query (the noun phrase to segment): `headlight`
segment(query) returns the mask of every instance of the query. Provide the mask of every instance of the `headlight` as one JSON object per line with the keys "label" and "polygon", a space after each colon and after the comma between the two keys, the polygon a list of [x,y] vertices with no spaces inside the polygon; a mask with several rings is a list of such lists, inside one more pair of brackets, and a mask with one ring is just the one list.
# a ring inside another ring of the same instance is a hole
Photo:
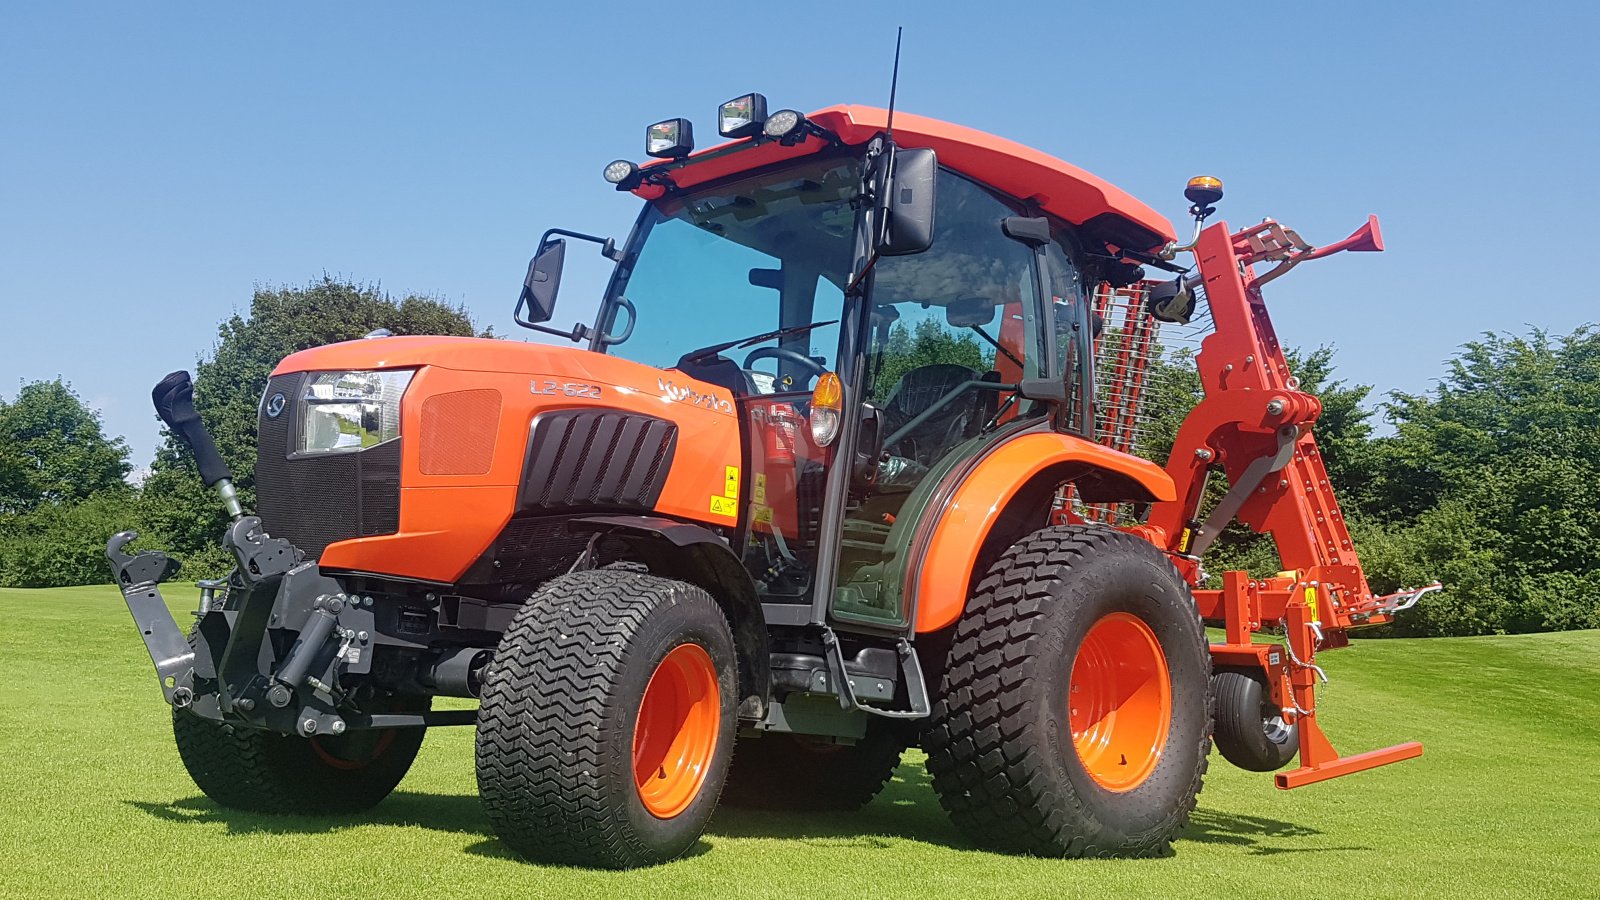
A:
{"label": "headlight", "polygon": [[315,372],[307,384],[302,400],[298,451],[305,453],[346,452],[359,451],[399,436],[401,398],[413,375],[413,370]]}

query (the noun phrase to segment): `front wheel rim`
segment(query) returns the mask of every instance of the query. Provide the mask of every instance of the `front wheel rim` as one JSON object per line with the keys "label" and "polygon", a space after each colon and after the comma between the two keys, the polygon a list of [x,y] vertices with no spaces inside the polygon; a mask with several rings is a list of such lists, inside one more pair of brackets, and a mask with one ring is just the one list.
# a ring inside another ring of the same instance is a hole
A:
{"label": "front wheel rim", "polygon": [[1117,793],[1133,790],[1146,781],[1159,762],[1170,727],[1173,705],[1170,673],[1159,641],[1146,622],[1130,613],[1118,612],[1101,617],[1086,633],[1071,665],[1069,684],[1069,719],[1075,750],[1085,770],[1098,786]]}
{"label": "front wheel rim", "polygon": [[670,819],[682,813],[697,797],[711,769],[720,723],[720,692],[715,665],[703,646],[686,642],[671,650],[653,672],[641,702],[633,736],[633,760],[636,789],[645,808],[657,818]]}

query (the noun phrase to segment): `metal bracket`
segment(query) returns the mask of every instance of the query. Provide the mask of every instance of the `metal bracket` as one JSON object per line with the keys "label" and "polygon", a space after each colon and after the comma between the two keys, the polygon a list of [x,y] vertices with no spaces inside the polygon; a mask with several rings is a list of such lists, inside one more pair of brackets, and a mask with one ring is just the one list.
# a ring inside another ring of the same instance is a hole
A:
{"label": "metal bracket", "polygon": [[125,589],[132,586],[159,584],[168,580],[180,569],[180,563],[160,551],[145,550],[133,555],[126,554],[124,547],[138,537],[138,533],[130,530],[117,533],[108,541],[106,554],[112,566],[118,584]]}
{"label": "metal bracket", "polygon": [[902,637],[897,641],[896,650],[900,660],[911,708],[907,710],[888,710],[864,704],[858,701],[848,673],[845,669],[842,649],[836,635],[831,627],[823,626],[823,638],[830,675],[837,688],[841,709],[858,710],[869,714],[887,718],[908,719],[924,718],[931,713],[931,705],[919,660],[911,643]]}
{"label": "metal bracket", "polygon": [[237,559],[240,576],[248,582],[257,583],[285,574],[303,559],[304,554],[286,539],[273,538],[263,530],[260,517],[246,516],[238,519],[230,527],[224,538],[224,545]]}
{"label": "metal bracket", "polygon": [[1278,448],[1272,456],[1260,457],[1249,464],[1237,483],[1233,484],[1197,532],[1188,550],[1190,556],[1199,558],[1234,517],[1267,475],[1282,470],[1293,458],[1295,444],[1301,434],[1297,425],[1284,425],[1277,430]]}
{"label": "metal bracket", "polygon": [[177,571],[179,564],[159,551],[143,551],[130,557],[123,548],[138,536],[134,531],[123,531],[108,540],[106,554],[111,563],[125,600],[157,672],[158,680],[167,702],[176,708],[187,708],[194,700],[194,664],[196,655],[187,638],[178,627],[157,586]]}

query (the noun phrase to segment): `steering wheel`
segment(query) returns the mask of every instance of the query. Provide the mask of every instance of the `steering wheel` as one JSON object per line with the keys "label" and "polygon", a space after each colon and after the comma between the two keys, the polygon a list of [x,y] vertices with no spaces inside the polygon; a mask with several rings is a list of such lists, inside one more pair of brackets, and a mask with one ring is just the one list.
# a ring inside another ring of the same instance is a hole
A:
{"label": "steering wheel", "polygon": [[819,377],[827,371],[826,367],[812,358],[795,351],[780,347],[762,347],[754,350],[747,355],[743,363],[744,370],[753,370],[753,363],[758,360],[769,358],[785,361],[801,367],[809,373],[806,380]]}

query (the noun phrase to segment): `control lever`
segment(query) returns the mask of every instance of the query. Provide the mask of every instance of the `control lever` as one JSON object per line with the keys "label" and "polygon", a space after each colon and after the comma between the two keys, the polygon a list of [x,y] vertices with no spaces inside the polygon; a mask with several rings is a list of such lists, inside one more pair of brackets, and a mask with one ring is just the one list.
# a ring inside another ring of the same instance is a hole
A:
{"label": "control lever", "polygon": [[194,453],[202,481],[217,492],[229,514],[236,520],[244,514],[232,481],[232,474],[193,405],[193,385],[188,371],[178,371],[169,374],[156,385],[152,392],[152,399],[159,417]]}

